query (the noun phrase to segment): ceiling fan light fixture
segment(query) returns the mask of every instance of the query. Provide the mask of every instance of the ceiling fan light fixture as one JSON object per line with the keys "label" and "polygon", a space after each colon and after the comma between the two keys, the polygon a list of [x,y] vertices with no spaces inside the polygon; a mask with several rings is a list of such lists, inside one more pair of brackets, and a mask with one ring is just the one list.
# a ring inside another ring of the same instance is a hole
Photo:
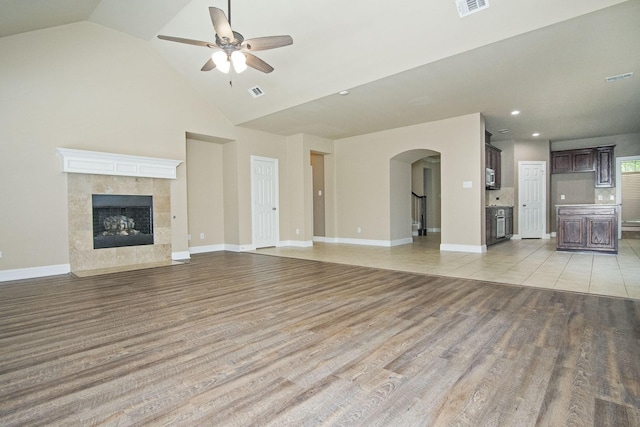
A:
{"label": "ceiling fan light fixture", "polygon": [[216,66],[220,71],[224,73],[228,73],[230,69],[230,63],[228,59],[227,55],[224,51],[220,50],[213,53],[212,55],[212,59]]}
{"label": "ceiling fan light fixture", "polygon": [[247,68],[246,61],[246,57],[242,52],[238,51],[234,51],[231,55],[231,62],[233,63],[234,69],[236,73],[240,73],[246,70]]}

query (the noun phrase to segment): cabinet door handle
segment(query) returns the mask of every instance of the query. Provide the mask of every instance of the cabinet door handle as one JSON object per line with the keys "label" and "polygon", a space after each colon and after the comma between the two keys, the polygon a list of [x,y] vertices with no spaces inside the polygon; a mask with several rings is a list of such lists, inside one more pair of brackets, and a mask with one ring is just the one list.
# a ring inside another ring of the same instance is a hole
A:
{"label": "cabinet door handle", "polygon": [[526,204],[521,205],[524,207],[526,207]]}

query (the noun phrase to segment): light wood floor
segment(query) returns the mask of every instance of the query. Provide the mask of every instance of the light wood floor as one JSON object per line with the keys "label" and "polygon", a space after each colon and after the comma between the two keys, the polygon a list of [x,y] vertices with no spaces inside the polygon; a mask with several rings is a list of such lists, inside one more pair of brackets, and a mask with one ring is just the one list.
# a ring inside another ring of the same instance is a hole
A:
{"label": "light wood floor", "polygon": [[414,238],[414,243],[392,247],[379,247],[356,245],[324,243],[314,243],[313,247],[283,247],[258,249],[258,253],[304,259],[309,259],[429,274],[491,281],[509,284],[640,299],[640,239],[623,239],[619,241],[619,251],[617,255],[557,251],[555,238],[541,239],[511,240],[490,246],[485,254],[440,251],[440,233],[428,233],[428,235]]}
{"label": "light wood floor", "polygon": [[352,425],[363,426],[640,426],[640,301],[535,288],[255,254],[218,252],[193,256],[190,263],[90,277],[61,276],[3,283],[0,287],[0,426],[78,425],[275,426]]}

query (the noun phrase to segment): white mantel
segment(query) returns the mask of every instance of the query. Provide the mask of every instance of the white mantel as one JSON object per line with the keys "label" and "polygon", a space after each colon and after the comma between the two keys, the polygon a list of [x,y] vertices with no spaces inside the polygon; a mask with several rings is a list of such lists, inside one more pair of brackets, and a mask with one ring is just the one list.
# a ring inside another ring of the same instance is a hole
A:
{"label": "white mantel", "polygon": [[62,148],[56,148],[63,158],[63,172],[137,177],[176,179],[177,175],[176,168],[183,161],[177,160],[127,155]]}

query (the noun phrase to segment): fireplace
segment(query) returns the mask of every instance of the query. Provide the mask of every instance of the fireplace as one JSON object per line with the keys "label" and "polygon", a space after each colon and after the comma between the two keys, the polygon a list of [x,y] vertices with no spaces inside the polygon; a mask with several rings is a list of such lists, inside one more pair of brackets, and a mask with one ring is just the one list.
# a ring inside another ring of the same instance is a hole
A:
{"label": "fireplace", "polygon": [[129,246],[154,245],[153,220],[153,198],[149,195],[127,195],[105,194],[92,194],[93,227],[93,249],[99,249]]}

